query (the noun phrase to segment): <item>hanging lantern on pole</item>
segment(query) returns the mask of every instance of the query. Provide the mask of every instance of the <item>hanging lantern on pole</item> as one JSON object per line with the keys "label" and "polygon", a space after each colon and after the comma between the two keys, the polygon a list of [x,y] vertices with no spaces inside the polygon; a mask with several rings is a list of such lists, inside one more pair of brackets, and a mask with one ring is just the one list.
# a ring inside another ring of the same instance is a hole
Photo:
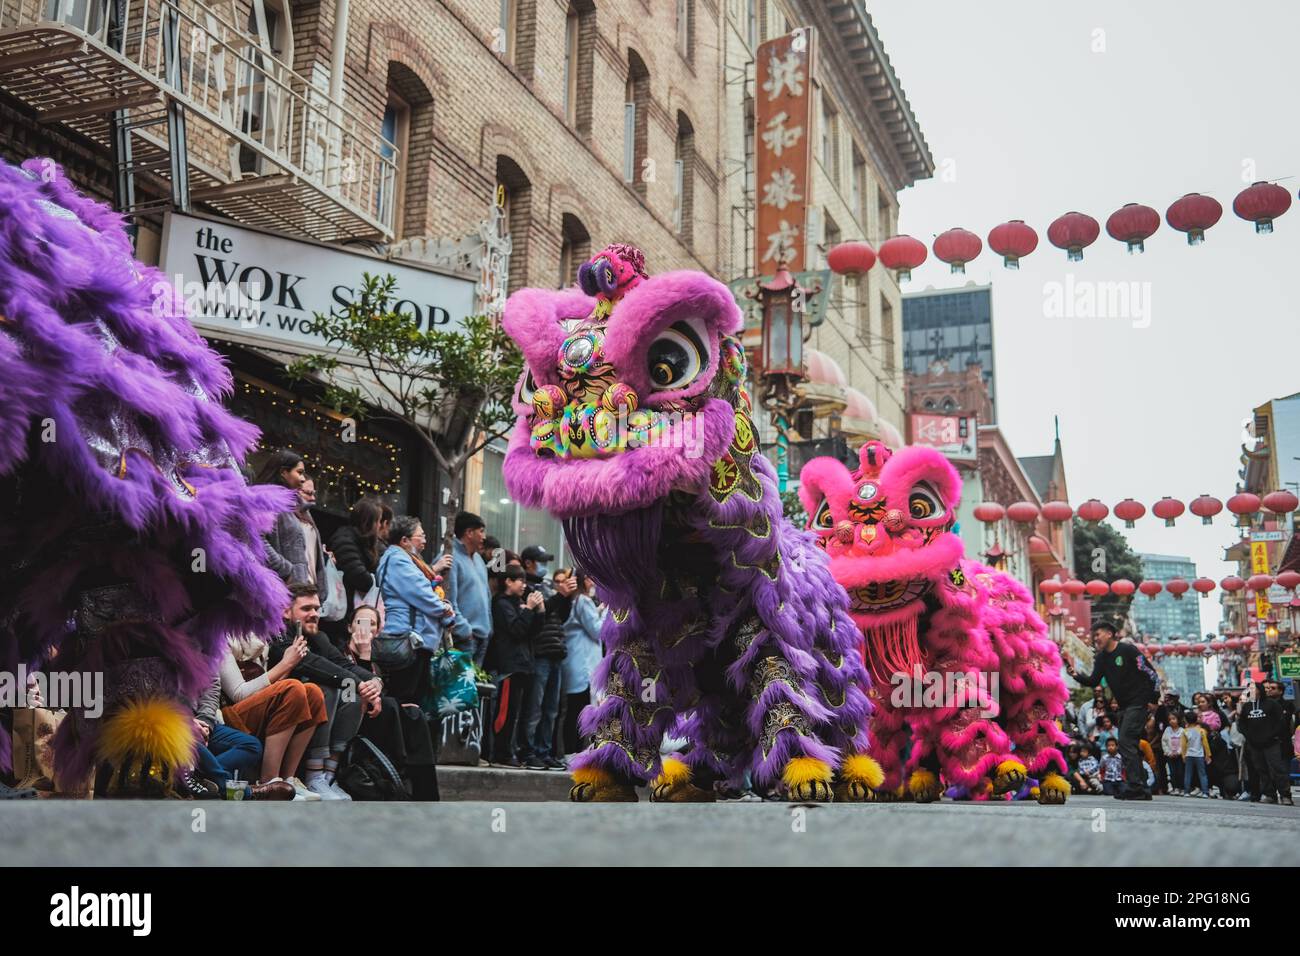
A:
{"label": "hanging lantern on pole", "polygon": [[1212,524],[1213,517],[1223,510],[1223,503],[1218,499],[1208,495],[1202,494],[1191,502],[1189,509],[1193,515],[1200,517],[1205,525]]}
{"label": "hanging lantern on pole", "polygon": [[1292,203],[1290,193],[1284,188],[1274,183],[1266,182],[1256,182],[1239,193],[1234,199],[1233,210],[1238,217],[1254,223],[1256,234],[1273,233],[1273,221],[1287,211]]}
{"label": "hanging lantern on pole", "polygon": [[827,265],[834,273],[854,278],[866,274],[874,265],[877,259],[876,251],[866,241],[850,241],[840,243],[831,248],[827,254]]}
{"label": "hanging lantern on pole", "polygon": [[1110,587],[1109,583],[1101,579],[1094,579],[1087,581],[1085,586],[1087,594],[1092,597],[1097,598],[1103,597],[1110,593]]}
{"label": "hanging lantern on pole", "polygon": [[1076,513],[1079,518],[1095,525],[1106,518],[1110,512],[1108,506],[1094,498],[1086,501],[1079,506]]}
{"label": "hanging lantern on pole", "polygon": [[908,235],[899,235],[890,238],[881,244],[878,254],[879,261],[887,268],[895,270],[898,281],[906,281],[910,279],[912,270],[923,264],[928,256],[928,249],[924,243]]}
{"label": "hanging lantern on pole", "polygon": [[1294,594],[1298,586],[1300,586],[1300,571],[1292,570],[1286,570],[1277,575],[1275,581],[1277,585],[1290,591]]}
{"label": "hanging lantern on pole", "polygon": [[1192,588],[1198,592],[1202,598],[1208,597],[1210,593],[1214,591],[1216,585],[1212,578],[1205,577],[1198,577],[1192,583]]}
{"label": "hanging lantern on pole", "polygon": [[1246,582],[1247,589],[1257,594],[1265,592],[1273,585],[1274,579],[1271,575],[1264,573],[1259,573],[1251,576]]}
{"label": "hanging lantern on pole", "polygon": [[1110,582],[1110,592],[1121,597],[1130,597],[1135,593],[1137,586],[1130,580],[1123,578]]}
{"label": "hanging lantern on pole", "polygon": [[1107,221],[1107,232],[1112,238],[1126,243],[1127,250],[1130,254],[1144,252],[1144,241],[1158,230],[1161,216],[1149,206],[1136,203],[1128,203],[1112,214]]}
{"label": "hanging lantern on pole", "polygon": [[1261,502],[1259,496],[1248,492],[1244,492],[1233,495],[1226,503],[1228,510],[1238,517],[1238,526],[1248,528],[1251,524],[1253,514],[1259,510]]}
{"label": "hanging lantern on pole", "polygon": [[1069,521],[1073,515],[1073,509],[1067,503],[1060,501],[1051,501],[1044,504],[1041,511],[1041,516],[1055,527]]}
{"label": "hanging lantern on pole", "polygon": [[1061,593],[1062,589],[1062,582],[1055,578],[1049,578],[1040,582],[1038,588],[1041,593],[1050,597]]}
{"label": "hanging lantern on pole", "polygon": [[996,253],[1004,257],[1004,267],[1014,270],[1019,269],[1019,259],[1032,253],[1037,248],[1038,238],[1036,231],[1022,220],[1012,220],[994,227],[988,235],[988,246]]}
{"label": "hanging lantern on pole", "polygon": [[1167,527],[1174,527],[1176,518],[1184,513],[1185,505],[1179,500],[1166,496],[1152,506],[1153,514],[1163,519]]}
{"label": "hanging lantern on pole", "polygon": [[1212,197],[1190,192],[1170,205],[1166,213],[1166,221],[1170,227],[1187,234],[1188,244],[1194,246],[1203,243],[1205,231],[1217,223],[1221,217],[1223,212],[1221,204]]}
{"label": "hanging lantern on pole", "polygon": [[1082,580],[1076,579],[1071,579],[1063,582],[1063,590],[1070,598],[1077,598],[1083,596],[1086,591],[1086,585]]}
{"label": "hanging lantern on pole", "polygon": [[1012,522],[1027,524],[1036,521],[1039,515],[1039,510],[1037,506],[1029,502],[1022,501],[1014,503],[1007,508],[1006,515]]}
{"label": "hanging lantern on pole", "polygon": [[1181,600],[1183,596],[1189,589],[1190,585],[1184,578],[1176,577],[1165,583],[1165,589],[1168,593],[1172,594],[1175,600]]}
{"label": "hanging lantern on pole", "polygon": [[1049,227],[1047,233],[1048,239],[1054,246],[1067,250],[1067,261],[1081,261],[1083,257],[1083,249],[1095,242],[1100,233],[1100,226],[1095,219],[1085,214],[1072,211],[1057,218]]}
{"label": "hanging lantern on pole", "polygon": [[974,233],[959,227],[954,227],[939,235],[934,241],[933,248],[936,257],[949,264],[952,273],[965,273],[965,264],[977,258],[983,247],[982,240]]}
{"label": "hanging lantern on pole", "polygon": [[1241,590],[1246,586],[1246,582],[1238,576],[1234,575],[1230,575],[1220,580],[1220,587],[1225,591],[1231,594]]}
{"label": "hanging lantern on pole", "polygon": [[1277,515],[1283,515],[1295,510],[1300,501],[1294,493],[1286,490],[1277,490],[1264,496],[1261,503],[1264,508]]}
{"label": "hanging lantern on pole", "polygon": [[1148,579],[1141,582],[1138,587],[1139,591],[1152,600],[1160,593],[1163,588],[1161,583],[1153,580]]}
{"label": "hanging lantern on pole", "polygon": [[973,512],[976,519],[988,526],[996,523],[1002,519],[1005,514],[1005,509],[1001,504],[994,502],[983,502],[975,507]]}
{"label": "hanging lantern on pole", "polygon": [[1120,502],[1115,506],[1114,512],[1117,517],[1125,521],[1125,528],[1134,528],[1136,521],[1145,515],[1146,509],[1144,505],[1130,497]]}

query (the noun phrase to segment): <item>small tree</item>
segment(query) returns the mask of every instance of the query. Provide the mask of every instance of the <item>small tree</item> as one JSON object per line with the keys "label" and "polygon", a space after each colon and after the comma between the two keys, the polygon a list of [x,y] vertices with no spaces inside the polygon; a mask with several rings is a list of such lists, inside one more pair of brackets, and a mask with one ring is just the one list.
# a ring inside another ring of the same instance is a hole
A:
{"label": "small tree", "polygon": [[[417,434],[456,490],[460,487],[467,462],[491,442],[506,435],[515,421],[510,399],[522,369],[522,355],[494,317],[481,315],[467,317],[459,330],[423,330],[414,315],[394,310],[396,278],[391,275],[382,278],[366,273],[360,295],[343,310],[329,314],[315,313],[315,329],[336,352],[303,357],[287,366],[290,376],[298,380],[314,374],[324,377],[325,403],[354,419],[387,420],[406,424]],[[358,364],[372,374],[368,389],[341,384],[333,374],[344,364]],[[453,493],[447,503],[448,515],[460,509],[460,493]],[[355,361],[344,362],[338,355],[344,350],[355,354]]]}
{"label": "small tree", "polygon": [[[1083,580],[1098,578],[1110,582],[1124,578],[1140,584],[1143,579],[1141,559],[1130,548],[1124,535],[1106,523],[1091,524],[1075,518],[1073,522],[1073,557],[1076,576]],[[1133,597],[1108,594],[1093,602],[1093,617],[1126,618]]]}

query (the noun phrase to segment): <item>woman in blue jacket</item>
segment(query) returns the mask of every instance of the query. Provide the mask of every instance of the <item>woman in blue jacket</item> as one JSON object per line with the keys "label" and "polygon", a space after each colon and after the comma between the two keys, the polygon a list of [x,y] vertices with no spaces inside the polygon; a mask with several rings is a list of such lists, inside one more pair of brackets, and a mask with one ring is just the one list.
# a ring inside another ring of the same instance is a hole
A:
{"label": "woman in blue jacket", "polygon": [[600,631],[609,610],[596,602],[594,580],[580,572],[577,576],[577,590],[570,615],[564,625],[566,644],[566,655],[562,664],[565,713],[563,724],[563,754],[572,754],[584,749],[578,729],[578,718],[581,711],[591,701],[590,688],[592,675],[602,656]]}
{"label": "woman in blue jacket", "polygon": [[[375,572],[384,607],[384,623],[381,636],[396,637],[414,633],[422,640],[424,653],[417,655],[417,677],[421,669],[426,672],[429,655],[440,646],[444,629],[455,619],[454,608],[435,591],[437,577],[451,561],[446,554],[430,567],[419,556],[427,541],[419,518],[399,515],[393,519],[389,534],[389,545],[381,557]],[[388,688],[407,685],[409,677],[405,674],[389,675]]]}

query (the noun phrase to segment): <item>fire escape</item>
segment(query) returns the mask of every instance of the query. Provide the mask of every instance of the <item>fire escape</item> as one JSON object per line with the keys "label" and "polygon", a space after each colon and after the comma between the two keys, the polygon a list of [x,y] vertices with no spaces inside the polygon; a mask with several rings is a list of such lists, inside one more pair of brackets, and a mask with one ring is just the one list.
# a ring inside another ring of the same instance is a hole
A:
{"label": "fire escape", "polygon": [[199,203],[241,224],[331,241],[391,239],[397,172],[396,148],[380,134],[378,118],[369,124],[285,64],[268,41],[266,10],[255,0],[250,30],[241,30],[199,0],[0,0],[0,88],[33,112],[38,123],[61,124],[112,152],[118,208],[137,217],[155,218],[167,208],[186,213]]}

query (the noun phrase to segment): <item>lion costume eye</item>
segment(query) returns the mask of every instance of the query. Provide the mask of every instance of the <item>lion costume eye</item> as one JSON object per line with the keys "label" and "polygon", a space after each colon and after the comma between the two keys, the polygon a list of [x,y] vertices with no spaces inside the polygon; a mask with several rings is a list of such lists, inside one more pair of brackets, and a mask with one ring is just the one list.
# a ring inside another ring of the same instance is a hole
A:
{"label": "lion costume eye", "polygon": [[921,483],[914,487],[909,496],[909,515],[914,520],[934,520],[943,517],[945,512],[944,504],[936,491],[926,483]]}
{"label": "lion costume eye", "polygon": [[812,524],[813,529],[818,530],[833,530],[834,526],[834,519],[830,509],[829,502],[824,499],[818,509],[814,517]]}
{"label": "lion costume eye", "polygon": [[674,324],[666,330],[651,344],[647,353],[647,373],[655,391],[667,391],[685,388],[695,381],[709,364],[709,352],[704,343],[706,337],[694,322],[681,321]]}

